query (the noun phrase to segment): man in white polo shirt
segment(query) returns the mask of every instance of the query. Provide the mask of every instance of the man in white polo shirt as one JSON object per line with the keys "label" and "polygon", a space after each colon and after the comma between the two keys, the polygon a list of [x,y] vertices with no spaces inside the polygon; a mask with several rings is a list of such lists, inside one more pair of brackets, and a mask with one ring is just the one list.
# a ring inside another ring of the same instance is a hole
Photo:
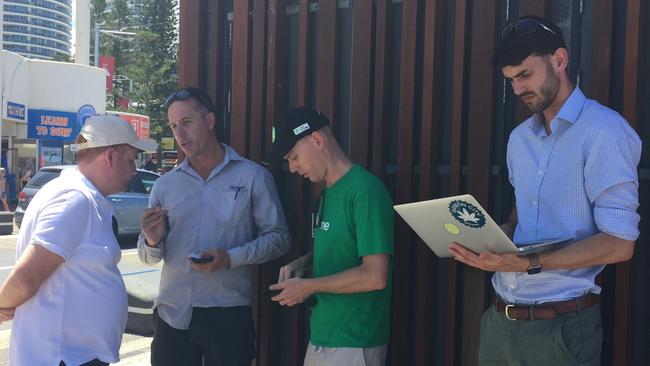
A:
{"label": "man in white polo shirt", "polygon": [[91,365],[105,365],[119,360],[119,349],[127,317],[127,297],[125,287],[117,266],[121,256],[120,248],[112,231],[112,205],[106,196],[126,190],[130,180],[136,172],[135,159],[139,151],[151,151],[156,149],[156,143],[139,140],[133,128],[118,116],[92,116],[85,124],[76,140],[78,148],[78,169],[65,169],[59,177],[46,184],[34,197],[25,213],[17,244],[17,263],[0,290],[0,321],[13,318],[10,351],[10,364],[14,366]]}

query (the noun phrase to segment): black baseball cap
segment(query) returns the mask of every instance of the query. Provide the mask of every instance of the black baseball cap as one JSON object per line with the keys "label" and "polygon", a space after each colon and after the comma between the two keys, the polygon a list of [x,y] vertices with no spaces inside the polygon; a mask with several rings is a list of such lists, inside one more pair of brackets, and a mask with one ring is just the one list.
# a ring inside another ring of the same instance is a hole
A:
{"label": "black baseball cap", "polygon": [[274,123],[272,140],[273,142],[272,151],[263,158],[263,163],[268,164],[274,164],[280,162],[285,155],[292,149],[299,140],[322,128],[330,123],[327,117],[313,108],[307,107],[300,107],[296,108],[291,108],[280,118]]}

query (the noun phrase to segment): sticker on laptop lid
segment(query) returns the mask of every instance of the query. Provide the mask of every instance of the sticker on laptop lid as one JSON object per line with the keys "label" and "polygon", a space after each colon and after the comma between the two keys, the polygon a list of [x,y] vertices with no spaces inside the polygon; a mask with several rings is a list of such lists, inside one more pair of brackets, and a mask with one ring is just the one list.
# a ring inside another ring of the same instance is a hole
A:
{"label": "sticker on laptop lid", "polygon": [[445,223],[444,226],[447,232],[453,235],[459,235],[460,233],[460,229],[455,225],[451,223]]}
{"label": "sticker on laptop lid", "polygon": [[468,202],[460,200],[455,200],[450,202],[449,206],[449,210],[451,214],[457,221],[466,226],[473,228],[480,228],[485,226],[486,221],[485,216],[479,209]]}

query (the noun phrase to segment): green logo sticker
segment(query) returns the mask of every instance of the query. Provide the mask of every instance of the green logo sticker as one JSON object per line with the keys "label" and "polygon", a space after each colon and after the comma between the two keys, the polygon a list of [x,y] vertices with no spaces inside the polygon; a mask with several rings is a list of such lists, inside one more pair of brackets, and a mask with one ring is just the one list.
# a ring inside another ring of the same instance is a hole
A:
{"label": "green logo sticker", "polygon": [[449,210],[452,215],[457,221],[466,226],[473,228],[480,228],[485,226],[486,221],[485,216],[479,209],[468,202],[459,200],[455,200],[449,203]]}

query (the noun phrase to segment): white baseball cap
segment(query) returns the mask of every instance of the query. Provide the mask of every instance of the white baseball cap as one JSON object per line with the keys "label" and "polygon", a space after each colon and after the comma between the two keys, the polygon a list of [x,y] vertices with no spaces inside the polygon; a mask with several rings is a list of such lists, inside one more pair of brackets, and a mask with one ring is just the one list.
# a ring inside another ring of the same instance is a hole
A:
{"label": "white baseball cap", "polygon": [[78,135],[82,135],[87,142],[76,144],[77,150],[81,150],[91,148],[124,144],[132,146],[141,151],[156,151],[158,146],[154,141],[139,139],[133,127],[127,122],[121,118],[115,115],[98,115],[88,118]]}

